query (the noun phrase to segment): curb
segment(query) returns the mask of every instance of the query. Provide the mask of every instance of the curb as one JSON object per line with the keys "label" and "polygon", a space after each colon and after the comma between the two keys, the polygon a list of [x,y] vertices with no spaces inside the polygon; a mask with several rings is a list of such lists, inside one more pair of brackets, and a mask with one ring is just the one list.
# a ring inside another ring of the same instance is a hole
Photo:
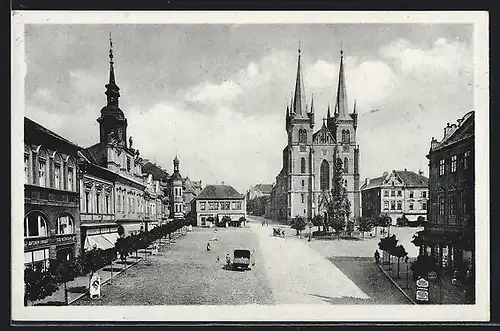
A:
{"label": "curb", "polygon": [[378,265],[378,267],[386,276],[396,287],[412,304],[417,305],[417,303],[401,288],[397,282],[395,282],[391,276],[385,271],[381,265]]}
{"label": "curb", "polygon": [[[106,284],[107,282],[116,277],[131,267],[143,260],[143,258],[139,258],[141,259],[137,259],[133,262],[134,263],[127,266],[122,270],[113,275],[113,277],[111,277],[103,281],[101,284],[102,285]],[[87,293],[82,293],[76,297],[68,302],[68,306],[85,296],[89,294]]]}

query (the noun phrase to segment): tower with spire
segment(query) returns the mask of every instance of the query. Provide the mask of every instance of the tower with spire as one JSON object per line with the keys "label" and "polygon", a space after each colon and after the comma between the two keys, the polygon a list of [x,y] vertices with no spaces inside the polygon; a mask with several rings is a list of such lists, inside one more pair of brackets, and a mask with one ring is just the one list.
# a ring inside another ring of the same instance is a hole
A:
{"label": "tower with spire", "polygon": [[107,99],[107,103],[101,110],[101,115],[97,120],[100,126],[100,142],[103,146],[111,143],[127,149],[127,120],[123,112],[119,107],[119,100],[120,94],[118,85],[116,84],[113,57],[113,45],[110,35],[109,66],[109,79],[108,84],[105,85],[106,90],[105,94]]}
{"label": "tower with spire", "polygon": [[174,171],[170,178],[170,188],[171,192],[170,196],[171,206],[170,205],[171,217],[175,220],[184,219],[184,211],[185,207],[183,195],[183,179],[180,173],[179,168],[180,161],[176,155],[173,161]]}
{"label": "tower with spire", "polygon": [[315,108],[312,94],[309,108],[307,104],[305,87],[303,81],[301,57],[301,51],[299,46],[295,87],[291,100],[287,102],[285,119],[288,142],[283,151],[283,168],[276,178],[276,185],[275,194],[271,197],[272,215],[273,219],[290,221],[294,217],[299,215],[311,220],[316,215],[323,215],[326,211],[326,195],[331,188],[335,161],[341,159],[343,166],[343,182],[347,189],[349,199],[351,203],[351,217],[360,216],[359,165],[359,148],[356,144],[357,114],[355,100],[353,110],[349,113],[344,66],[344,52],[341,48],[336,96],[333,102],[333,116],[329,104],[320,129],[314,132],[314,120]]}

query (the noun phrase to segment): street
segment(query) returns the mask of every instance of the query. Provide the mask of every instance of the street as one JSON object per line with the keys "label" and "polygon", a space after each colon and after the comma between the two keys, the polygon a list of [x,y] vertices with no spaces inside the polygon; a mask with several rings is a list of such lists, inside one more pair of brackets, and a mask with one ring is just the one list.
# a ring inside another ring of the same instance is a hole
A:
{"label": "street", "polygon": [[[213,242],[214,230],[205,228],[193,228],[193,231],[166,248],[157,255],[151,256],[103,286],[101,290],[101,298],[92,300],[86,297],[74,302],[73,305],[234,305],[257,304],[409,304],[404,297],[376,267],[371,259],[332,257],[328,259],[310,246],[306,239],[299,239],[294,236],[295,230],[288,229],[285,238],[272,236],[272,226],[264,226],[256,219],[252,219],[245,228],[218,228],[218,240]],[[250,271],[231,271],[224,268],[225,256],[237,248],[255,250],[254,259],[257,263]],[[206,251],[206,243],[211,241],[211,251]]]}

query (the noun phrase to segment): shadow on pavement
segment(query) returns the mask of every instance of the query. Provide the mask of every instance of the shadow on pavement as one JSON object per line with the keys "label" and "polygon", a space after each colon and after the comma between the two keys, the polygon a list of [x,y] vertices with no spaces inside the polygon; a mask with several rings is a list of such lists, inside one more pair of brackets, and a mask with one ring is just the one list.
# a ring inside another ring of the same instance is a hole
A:
{"label": "shadow on pavement", "polygon": [[323,299],[323,301],[332,304],[372,304],[373,302],[369,299],[364,299],[352,297],[331,297],[315,294],[309,294],[309,295]]}

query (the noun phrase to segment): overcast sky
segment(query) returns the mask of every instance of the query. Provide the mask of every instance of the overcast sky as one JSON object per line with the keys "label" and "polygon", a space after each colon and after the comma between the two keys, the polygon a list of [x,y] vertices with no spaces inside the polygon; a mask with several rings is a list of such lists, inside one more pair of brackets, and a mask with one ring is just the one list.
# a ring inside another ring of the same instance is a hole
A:
{"label": "overcast sky", "polygon": [[224,182],[243,192],[255,183],[273,183],[281,168],[282,150],[286,144],[284,116],[295,82],[298,43],[301,42],[303,71],[308,104],[313,93],[317,131],[329,105],[334,105],[341,41],[345,52],[345,67],[349,108],[357,99],[357,109],[360,114],[357,138],[360,149],[360,178],[379,176],[385,171],[405,169],[428,172],[427,154],[432,136],[441,139],[446,122],[455,122],[474,107],[472,25],[361,24],[233,25],[205,25],[26,25],[26,116],[83,147],[95,144],[100,139],[97,120],[106,101],[104,93],[109,71],[109,32],[113,39],[116,81],[121,90],[120,106],[128,120],[128,133],[143,156],[172,171],[172,160],[178,153],[181,173],[195,180],[203,180],[204,185]]}

